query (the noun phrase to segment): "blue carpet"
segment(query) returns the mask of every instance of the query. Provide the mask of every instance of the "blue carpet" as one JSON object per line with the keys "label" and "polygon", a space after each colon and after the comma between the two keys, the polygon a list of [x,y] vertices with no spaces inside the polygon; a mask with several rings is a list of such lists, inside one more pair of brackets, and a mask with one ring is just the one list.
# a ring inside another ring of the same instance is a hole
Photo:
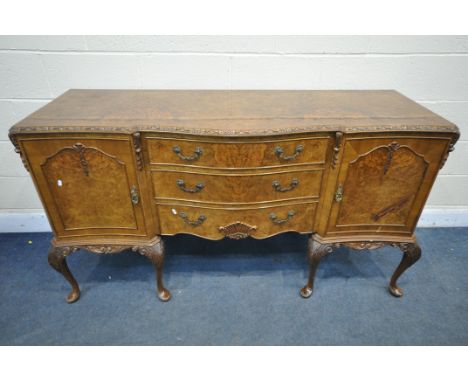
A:
{"label": "blue carpet", "polygon": [[69,306],[64,299],[70,289],[68,283],[47,265],[47,252],[51,233],[0,234],[0,345],[468,345],[468,228],[434,228],[417,230],[423,257],[399,279],[406,296],[400,299],[390,296],[386,289],[389,278],[401,257],[399,250],[389,247],[372,251],[353,251],[343,248],[324,258],[318,269],[314,295],[306,301],[298,296],[307,276],[306,237],[295,234],[286,234],[261,241],[253,240],[212,242],[184,235],[166,239],[165,283],[174,298],[166,304],[156,299],[153,267],[147,259],[131,252],[100,256],[80,251],[70,256],[69,264],[82,289],[81,300]]}

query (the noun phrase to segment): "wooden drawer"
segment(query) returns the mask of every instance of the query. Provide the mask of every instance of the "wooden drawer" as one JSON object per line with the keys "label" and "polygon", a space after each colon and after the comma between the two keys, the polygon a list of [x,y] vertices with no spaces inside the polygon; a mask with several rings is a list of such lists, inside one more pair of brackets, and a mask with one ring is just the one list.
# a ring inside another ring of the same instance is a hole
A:
{"label": "wooden drawer", "polygon": [[222,174],[185,172],[166,170],[152,171],[152,180],[155,197],[198,201],[228,203],[249,203],[282,200],[292,198],[319,197],[323,170],[278,172],[263,174],[234,174],[230,173]]}
{"label": "wooden drawer", "polygon": [[147,137],[146,142],[150,164],[157,164],[186,165],[204,167],[229,168],[264,167],[303,164],[324,164],[326,155],[329,137],[320,137],[304,139],[248,141],[237,142],[233,141],[225,142]]}
{"label": "wooden drawer", "polygon": [[261,207],[229,208],[196,207],[178,204],[164,205],[158,205],[160,220],[161,234],[172,235],[179,233],[187,233],[211,239],[220,239],[226,236],[237,239],[249,236],[257,238],[265,238],[282,232],[293,231],[304,233],[311,233],[313,229],[316,207],[316,203],[303,204],[299,203],[294,204],[290,203],[276,206]]}

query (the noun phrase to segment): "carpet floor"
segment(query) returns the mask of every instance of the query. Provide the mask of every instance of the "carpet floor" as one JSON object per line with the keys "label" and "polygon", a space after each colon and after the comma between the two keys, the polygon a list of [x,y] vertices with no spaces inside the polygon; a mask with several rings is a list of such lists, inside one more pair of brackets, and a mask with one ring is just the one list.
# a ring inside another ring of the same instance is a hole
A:
{"label": "carpet floor", "polygon": [[0,345],[468,345],[468,228],[433,228],[416,230],[422,250],[422,258],[400,278],[399,285],[406,291],[403,298],[394,298],[386,291],[389,277],[400,260],[401,252],[391,247],[370,251],[357,251],[341,248],[322,260],[317,273],[314,295],[306,301],[298,294],[307,277],[307,237],[291,233],[260,241],[252,239],[237,241],[225,240],[214,242],[184,235],[166,238],[165,285],[172,293],[172,301],[163,303],[156,299],[153,267],[147,259],[129,251],[112,255],[94,255],[80,250],[70,256],[68,262],[82,289],[81,299],[73,304],[66,304],[65,297],[70,289],[64,278],[47,265],[47,253],[51,233],[0,234]]}

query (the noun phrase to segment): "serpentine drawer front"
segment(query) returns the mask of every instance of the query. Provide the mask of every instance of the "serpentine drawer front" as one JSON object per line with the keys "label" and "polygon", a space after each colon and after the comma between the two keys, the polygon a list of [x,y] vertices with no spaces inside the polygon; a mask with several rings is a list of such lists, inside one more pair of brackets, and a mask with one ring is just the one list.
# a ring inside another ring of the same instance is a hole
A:
{"label": "serpentine drawer front", "polygon": [[305,164],[323,164],[326,159],[326,154],[329,140],[327,136],[318,137],[314,139],[288,139],[280,140],[276,139],[242,140],[242,144],[233,139],[228,142],[217,140],[211,141],[196,139],[171,139],[150,136],[146,139],[147,143],[150,164],[183,165],[201,167],[226,168],[230,169],[256,167],[266,167]]}
{"label": "serpentine drawer front", "polygon": [[310,233],[313,225],[317,203],[302,204],[298,203],[263,207],[227,207],[221,208],[200,206],[196,207],[173,203],[169,205],[162,204],[158,206],[159,215],[164,217],[161,220],[161,235],[173,235],[179,233],[187,233],[216,240],[221,239],[225,236],[236,239],[243,238],[250,236],[261,239],[283,232],[294,231],[305,233]]}
{"label": "serpentine drawer front", "polygon": [[341,245],[356,249],[370,249],[391,245],[403,251],[403,257],[390,280],[389,291],[394,297],[403,295],[396,281],[422,255],[413,232],[439,170],[445,163],[460,134],[456,126],[394,91],[229,91],[70,90],[10,129],[10,138],[32,178],[48,216],[54,235],[48,257],[50,265],[64,276],[73,288],[66,301],[73,302],[79,298],[81,290],[66,264],[66,256],[81,248],[101,255],[129,249],[148,257],[155,266],[158,297],[165,302],[171,298],[170,292],[163,286],[164,235],[189,234],[212,240],[253,238],[262,239],[284,232],[296,232],[309,235],[309,278],[299,294],[306,298],[312,294],[316,269],[321,258]]}
{"label": "serpentine drawer front", "polygon": [[296,198],[319,198],[322,175],[322,170],[255,173],[245,174],[192,172],[181,172],[164,170],[152,172],[152,179],[155,197],[159,199],[174,199],[226,203],[244,203],[263,202]]}

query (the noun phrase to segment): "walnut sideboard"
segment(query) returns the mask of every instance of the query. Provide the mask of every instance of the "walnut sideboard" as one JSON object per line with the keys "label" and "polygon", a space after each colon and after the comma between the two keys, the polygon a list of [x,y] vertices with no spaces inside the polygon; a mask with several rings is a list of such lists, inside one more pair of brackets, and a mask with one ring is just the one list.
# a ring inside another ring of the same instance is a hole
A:
{"label": "walnut sideboard", "polygon": [[184,233],[214,240],[223,239],[264,238],[290,231],[309,235],[309,279],[299,293],[306,298],[312,294],[316,269],[321,258],[341,245],[356,249],[372,249],[388,245],[399,248],[404,254],[390,281],[389,290],[393,296],[403,296],[396,279],[421,257],[421,252],[414,235],[415,227],[436,177],[459,136],[456,126],[395,91],[172,91],[140,90],[70,90],[10,129],[10,137],[31,175],[46,212],[54,234],[48,258],[50,265],[67,279],[73,288],[66,301],[75,302],[81,291],[66,262],[66,257],[78,249],[104,254],[130,249],[148,257],[156,268],[157,294],[165,302],[172,296],[163,284],[162,274],[164,251],[162,236]]}

